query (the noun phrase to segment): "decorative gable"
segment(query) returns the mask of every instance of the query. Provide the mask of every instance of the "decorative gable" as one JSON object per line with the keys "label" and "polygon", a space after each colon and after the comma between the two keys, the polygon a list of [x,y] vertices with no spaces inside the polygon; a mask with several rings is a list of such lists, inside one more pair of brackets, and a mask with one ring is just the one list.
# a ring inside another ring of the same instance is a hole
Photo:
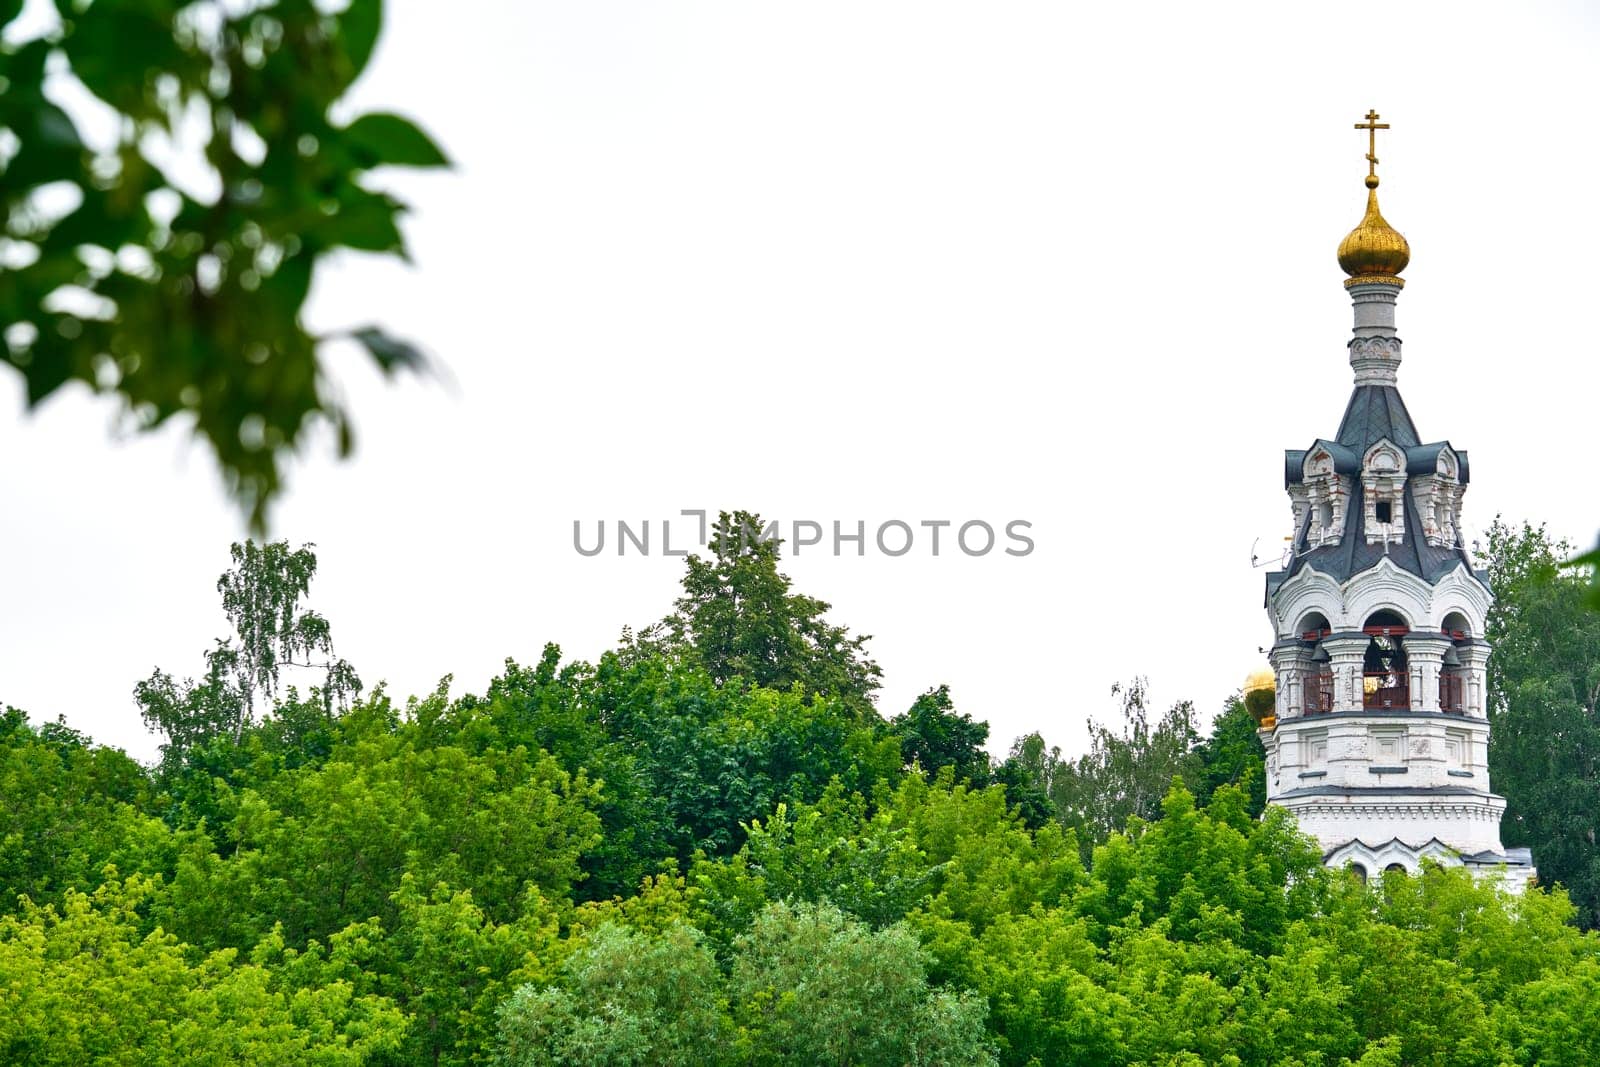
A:
{"label": "decorative gable", "polygon": [[1362,461],[1363,511],[1363,526],[1367,543],[1398,544],[1404,537],[1404,490],[1407,478],[1405,452],[1385,437],[1368,449]]}
{"label": "decorative gable", "polygon": [[1306,538],[1307,548],[1339,545],[1345,525],[1346,509],[1353,487],[1351,478],[1338,472],[1335,458],[1328,448],[1318,445],[1306,454],[1303,470],[1304,509],[1309,515]]}
{"label": "decorative gable", "polygon": [[1420,519],[1423,535],[1431,546],[1449,548],[1458,546],[1461,506],[1465,490],[1462,478],[1462,466],[1456,453],[1448,445],[1440,446],[1430,473],[1414,478],[1412,488],[1413,501]]}

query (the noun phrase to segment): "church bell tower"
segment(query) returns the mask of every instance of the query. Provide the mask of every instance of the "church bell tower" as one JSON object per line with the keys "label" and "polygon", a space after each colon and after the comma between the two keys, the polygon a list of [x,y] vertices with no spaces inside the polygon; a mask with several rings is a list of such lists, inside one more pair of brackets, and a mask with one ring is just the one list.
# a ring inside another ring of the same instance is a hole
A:
{"label": "church bell tower", "polygon": [[1376,140],[1380,115],[1373,111],[1355,128],[1369,133],[1366,214],[1337,249],[1354,313],[1353,336],[1348,344],[1354,387],[1336,434],[1285,453],[1285,482],[1295,530],[1284,569],[1267,575],[1266,604],[1275,639],[1270,654],[1273,675],[1252,693],[1266,755],[1268,801],[1294,813],[1301,829],[1322,843],[1325,863],[1373,877],[1395,866],[1415,873],[1424,856],[1491,875],[1501,871],[1507,887],[1519,891],[1535,877],[1528,849],[1505,850],[1499,833],[1506,800],[1492,792],[1486,760],[1488,741],[1485,622],[1492,594],[1462,544],[1459,514],[1471,473],[1467,453],[1445,440],[1423,441],[1396,387],[1401,348],[1394,317],[1410,246],[1379,212]]}

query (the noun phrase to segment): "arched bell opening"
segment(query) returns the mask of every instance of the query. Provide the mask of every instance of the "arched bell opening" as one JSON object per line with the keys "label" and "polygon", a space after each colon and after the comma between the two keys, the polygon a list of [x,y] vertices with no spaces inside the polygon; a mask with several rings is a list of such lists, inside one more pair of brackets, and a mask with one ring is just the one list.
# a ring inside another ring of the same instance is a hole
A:
{"label": "arched bell opening", "polygon": [[1444,654],[1439,679],[1439,704],[1442,711],[1464,715],[1466,710],[1467,674],[1459,649],[1472,639],[1470,624],[1461,612],[1451,612],[1445,616],[1442,625],[1443,633],[1451,639],[1451,644]]}
{"label": "arched bell opening", "polygon": [[1303,618],[1296,630],[1301,640],[1313,645],[1312,659],[1309,670],[1305,673],[1303,699],[1305,714],[1324,714],[1333,711],[1334,695],[1334,678],[1331,668],[1329,655],[1321,641],[1332,632],[1327,616],[1319,612],[1312,612]]}
{"label": "arched bell opening", "polygon": [[1403,641],[1410,628],[1408,624],[1397,612],[1382,610],[1370,616],[1361,628],[1370,638],[1363,660],[1362,683],[1363,707],[1372,710],[1406,710],[1410,709],[1409,674]]}

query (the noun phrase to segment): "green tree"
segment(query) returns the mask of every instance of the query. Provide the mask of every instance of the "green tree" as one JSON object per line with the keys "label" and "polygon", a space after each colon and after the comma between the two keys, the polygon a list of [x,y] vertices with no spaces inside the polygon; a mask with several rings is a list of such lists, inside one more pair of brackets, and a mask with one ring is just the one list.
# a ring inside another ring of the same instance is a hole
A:
{"label": "green tree", "polygon": [[719,856],[739,847],[745,824],[770,812],[779,801],[804,802],[817,799],[836,776],[848,789],[870,794],[877,783],[899,775],[899,742],[883,730],[881,720],[864,721],[855,707],[835,698],[807,698],[802,691],[718,685],[702,667],[670,657],[625,658],[607,655],[597,667],[589,705],[614,737],[632,748],[653,794],[664,802],[673,854],[685,863],[697,849]]}
{"label": "green tree", "polygon": [[[496,1006],[519,985],[547,979],[566,948],[558,943],[559,914],[566,909],[534,889],[526,894],[516,915],[498,923],[477,906],[471,893],[439,882],[426,895],[409,874],[393,895],[396,913],[358,959],[362,969],[355,987],[386,996],[405,1012],[410,1023],[403,1046],[376,1062],[402,1067],[414,1064],[465,1065],[486,1063],[495,1041]],[[359,924],[347,932],[380,931],[376,924]]]}
{"label": "green tree", "polygon": [[157,667],[147,679],[135,684],[133,695],[147,729],[166,737],[162,749],[165,767],[174,770],[180,767],[185,757],[214,739],[234,740],[246,724],[245,702],[235,683],[237,652],[228,641],[220,639],[205,653],[206,673],[199,682],[189,677],[180,681]]}
{"label": "green tree", "polygon": [[1257,723],[1238,696],[1229,698],[1222,713],[1214,720],[1210,734],[1195,750],[1198,766],[1196,777],[1198,799],[1204,804],[1224,785],[1234,785],[1246,790],[1249,797],[1248,811],[1254,817],[1264,812],[1266,800],[1265,751],[1256,732]]}
{"label": "green tree", "polygon": [[790,906],[780,903],[767,907],[736,944],[730,988],[735,1017],[748,1036],[748,1062],[760,1064],[860,1064],[864,1067],[912,1065],[981,1065],[995,1062],[982,1024],[988,1008],[981,997],[931,987],[926,978],[926,954],[911,930],[899,925],[875,932],[829,905]]}
{"label": "green tree", "polygon": [[22,896],[37,904],[61,904],[70,891],[87,892],[99,886],[107,863],[126,871],[154,874],[170,869],[179,849],[172,832],[148,811],[154,798],[141,766],[120,751],[93,746],[77,732],[51,722],[33,728],[23,712],[8,707],[0,717],[0,914],[16,909]]}
{"label": "green tree", "polygon": [[[0,155],[0,188],[4,189],[6,259],[0,272],[0,318],[7,326],[0,357],[23,376],[29,406],[37,406],[70,381],[118,397],[132,424],[148,430],[182,414],[212,450],[228,487],[259,530],[282,483],[284,462],[320,425],[332,427],[342,456],[353,448],[352,420],[329,382],[325,351],[340,336],[361,344],[384,372],[423,365],[419,352],[372,325],[317,337],[307,330],[301,315],[317,264],[339,248],[404,257],[400,202],[374,186],[368,172],[383,165],[443,166],[446,157],[407,119],[378,111],[336,122],[335,109],[371,58],[382,20],[382,0],[354,0],[337,10],[305,0],[238,5],[216,0],[57,0],[55,21],[41,20],[34,36],[7,33],[0,48],[0,128],[13,147]],[[114,114],[111,140],[91,142],[56,100],[66,84],[79,85]],[[17,18],[22,0],[0,2],[0,29]]]}
{"label": "green tree", "polygon": [[558,899],[568,897],[581,875],[579,857],[599,841],[599,821],[592,810],[597,787],[580,776],[567,775],[550,756],[520,747],[472,753],[452,744],[431,745],[414,725],[392,734],[378,730],[340,746],[324,764],[278,773],[248,789],[223,789],[217,834],[230,845],[226,853],[187,853],[179,860],[170,891],[160,910],[166,927],[199,944],[248,947],[277,927],[293,948],[374,916],[392,925],[401,911],[396,892],[408,875],[427,888],[441,882],[471,892],[474,905],[499,923],[514,919],[530,886]]}
{"label": "green tree", "polygon": [[1006,758],[992,770],[994,780],[1005,787],[1010,800],[1017,805],[1022,816],[1029,826],[1036,829],[1059,819],[1060,814],[1052,798],[1055,779],[1065,765],[1059,748],[1048,745],[1039,733],[1035,732],[1015,739]]}
{"label": "green tree", "polygon": [[298,984],[274,969],[240,961],[232,949],[200,955],[161,929],[147,933],[138,915],[156,891],[156,884],[139,876],[121,880],[113,876],[91,896],[71,891],[61,907],[28,905],[20,915],[0,917],[0,980],[5,987],[6,1010],[0,1013],[0,1060],[19,1065],[222,1063],[313,1063],[356,1066],[399,1046],[407,1026],[401,1012],[383,997],[358,994],[346,983]]}
{"label": "green tree", "polygon": [[533,983],[522,986],[498,1008],[498,1047],[494,1063],[508,1067],[577,1064],[678,1067],[736,1061],[728,1049],[733,1029],[717,962],[693,927],[677,922],[655,935],[607,922],[585,935],[581,946],[567,960],[559,984],[541,988]]}
{"label": "green tree", "polygon": [[1192,703],[1184,700],[1153,721],[1147,703],[1147,682],[1137,677],[1132,683],[1113,685],[1112,695],[1120,699],[1121,724],[1115,729],[1093,720],[1089,724],[1090,750],[1076,760],[1063,760],[1057,749],[1047,749],[1042,739],[1022,738],[1013,749],[998,776],[1035,807],[1042,806],[1039,797],[1048,796],[1061,823],[1075,832],[1086,859],[1094,846],[1128,825],[1131,818],[1150,820],[1160,817],[1162,801],[1175,775],[1192,787],[1198,784],[1201,765],[1195,749],[1199,742]]}
{"label": "green tree", "polygon": [[1486,637],[1493,647],[1489,675],[1489,708],[1493,723],[1489,757],[1497,790],[1507,797],[1507,817],[1502,828],[1506,844],[1531,846],[1542,880],[1566,885],[1586,927],[1600,924],[1600,705],[1600,615],[1584,609],[1584,574],[1561,564],[1571,553],[1571,546],[1526,523],[1518,529],[1497,521],[1488,532],[1487,572],[1496,599],[1489,616]]}
{"label": "green tree", "polygon": [[292,551],[285,540],[264,544],[248,541],[231,545],[232,567],[219,578],[217,586],[226,614],[239,640],[232,664],[244,706],[244,722],[254,721],[257,698],[270,702],[277,697],[282,667],[291,666],[323,671],[320,690],[330,707],[358,693],[362,685],[347,661],[334,658],[330,626],[322,615],[301,605],[316,571],[317,561],[311,543]]}
{"label": "green tree", "polygon": [[767,536],[759,515],[738,511],[720,513],[708,546],[710,556],[690,555],[675,612],[649,634],[670,648],[691,652],[719,685],[737,677],[750,684],[781,690],[797,687],[807,695],[834,697],[870,716],[872,696],[880,684],[881,671],[864,651],[868,636],[850,634],[847,628],[826,622],[827,602],[792,592],[790,579],[778,570],[780,539]]}
{"label": "green tree", "polygon": [[579,661],[562,666],[560,648],[549,643],[535,667],[524,667],[510,660],[482,697],[468,696],[455,703],[442,726],[457,744],[477,752],[492,747],[514,748],[519,745],[549,753],[569,774],[582,775],[595,782],[599,791],[595,811],[601,821],[602,841],[582,857],[585,877],[578,890],[580,897],[597,900],[630,893],[678,852],[672,801],[662,788],[661,768],[635,736],[611,730],[601,710],[609,701],[601,689],[628,671],[601,671]]}
{"label": "green tree", "polygon": [[207,673],[199,683],[189,678],[180,683],[159,668],[135,686],[134,696],[147,727],[167,736],[164,752],[169,770],[196,748],[220,737],[237,744],[255,720],[258,703],[271,706],[278,698],[283,666],[320,670],[320,683],[314,690],[322,700],[324,716],[345,705],[362,689],[360,680],[348,662],[334,657],[330,627],[325,617],[301,605],[317,568],[312,544],[293,551],[282,541],[260,546],[253,541],[231,545],[232,566],[216,583],[235,637],[221,640],[205,654]]}
{"label": "green tree", "polygon": [[926,775],[935,775],[941,768],[952,767],[958,779],[986,785],[990,777],[989,759],[984,747],[990,730],[987,723],[975,721],[968,715],[956,711],[947,685],[930,689],[916,699],[908,711],[890,721],[891,730],[900,737],[903,756],[908,766],[915,761]]}
{"label": "green tree", "polygon": [[875,926],[889,925],[923,911],[968,931],[982,928],[1011,912],[1059,905],[1082,883],[1084,872],[1074,840],[1052,824],[1033,833],[1017,816],[1001,787],[978,789],[956,781],[947,767],[934,782],[907,775],[892,792],[881,788],[874,802],[834,787],[818,803],[779,808],[768,819],[751,824],[746,842],[730,858],[699,858],[689,873],[699,924],[721,946],[732,942],[768,904],[779,901],[829,903]]}

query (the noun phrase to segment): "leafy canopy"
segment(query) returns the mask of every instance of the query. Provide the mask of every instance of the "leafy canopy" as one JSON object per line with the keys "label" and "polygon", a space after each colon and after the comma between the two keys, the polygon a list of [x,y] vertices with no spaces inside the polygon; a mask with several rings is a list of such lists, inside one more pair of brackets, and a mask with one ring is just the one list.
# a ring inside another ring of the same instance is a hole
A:
{"label": "leafy canopy", "polygon": [[[445,155],[409,120],[379,111],[336,122],[335,107],[370,61],[382,21],[382,0],[352,0],[336,13],[310,0],[240,4],[211,0],[61,0],[32,36],[7,32],[0,47],[0,177],[6,227],[0,237],[0,360],[21,374],[32,408],[72,381],[117,397],[131,425],[146,430],[185,415],[214,454],[227,485],[258,531],[283,483],[284,462],[319,425],[332,428],[341,456],[353,448],[352,418],[331,387],[326,357],[329,342],[341,336],[359,343],[384,373],[423,366],[419,351],[370,324],[319,337],[307,331],[301,315],[318,263],[339,248],[404,257],[400,202],[374,185],[369,172],[383,166],[444,167]],[[0,29],[17,19],[22,0],[2,0]],[[87,123],[86,116],[103,107],[116,121]],[[94,105],[61,106],[87,93]]]}
{"label": "leafy canopy", "polygon": [[[204,654],[208,670],[199,683],[189,678],[180,683],[159,668],[135,687],[134,698],[148,727],[167,736],[164,752],[170,769],[184,754],[223,736],[238,744],[246,727],[255,721],[258,702],[274,704],[279,696],[282,668],[290,666],[320,671],[320,684],[313,689],[327,716],[337,707],[344,708],[363,686],[349,662],[334,657],[330,625],[322,615],[301,605],[317,567],[311,544],[294,551],[283,541],[261,545],[252,541],[231,545],[232,567],[218,579],[217,587],[235,636],[220,640]],[[291,700],[290,712],[303,711]]]}
{"label": "leafy canopy", "polygon": [[753,512],[721,512],[708,546],[710,556],[690,555],[675,612],[653,631],[669,648],[693,655],[719,685],[737,677],[749,684],[781,690],[797,687],[806,695],[834,697],[870,716],[872,696],[880,686],[881,670],[864,652],[869,636],[850,634],[847,628],[826,622],[827,602],[792,591],[790,579],[777,570],[780,541]]}
{"label": "leafy canopy", "polygon": [[[957,713],[940,687],[894,725],[837,695],[712,677],[696,647],[633,639],[595,663],[565,662],[552,644],[531,668],[512,663],[480,693],[451,698],[448,677],[430,694],[395,704],[381,688],[347,705],[278,688],[266,668],[308,658],[283,646],[327,629],[299,623],[314,567],[311,548],[242,548],[220,589],[237,618],[231,659],[194,689],[258,687],[256,713],[183,747],[150,771],[55,722],[35,726],[13,708],[0,715],[0,1054],[4,1063],[201,1062],[512,1064],[734,1063],[1235,1065],[1588,1064],[1600,1061],[1600,935],[1578,929],[1566,891],[1537,888],[1513,899],[1457,868],[1360,881],[1322,867],[1320,851],[1279,807],[1258,811],[1259,756],[1249,715],[1234,698],[1202,741],[1187,703],[1153,716],[1141,685],[1121,689],[1123,722],[1098,729],[1095,749],[1073,761],[1031,736],[985,776],[981,724]],[[1515,745],[1495,752],[1495,774],[1557,859],[1584,859],[1588,631],[1565,613],[1581,587],[1545,573],[1565,549],[1527,531],[1509,531],[1497,573],[1507,611],[1493,621],[1508,653],[1495,710]],[[240,675],[244,641],[266,650]],[[1554,775],[1541,786],[1517,761]]]}
{"label": "leafy canopy", "polygon": [[1513,527],[1498,521],[1488,530],[1487,572],[1495,597],[1485,634],[1494,649],[1489,663],[1490,759],[1495,789],[1508,799],[1503,831],[1506,844],[1531,846],[1542,878],[1566,886],[1586,926],[1600,926],[1600,718],[1600,614],[1585,608],[1585,573],[1562,563],[1572,553],[1571,544],[1553,539],[1541,525]]}

